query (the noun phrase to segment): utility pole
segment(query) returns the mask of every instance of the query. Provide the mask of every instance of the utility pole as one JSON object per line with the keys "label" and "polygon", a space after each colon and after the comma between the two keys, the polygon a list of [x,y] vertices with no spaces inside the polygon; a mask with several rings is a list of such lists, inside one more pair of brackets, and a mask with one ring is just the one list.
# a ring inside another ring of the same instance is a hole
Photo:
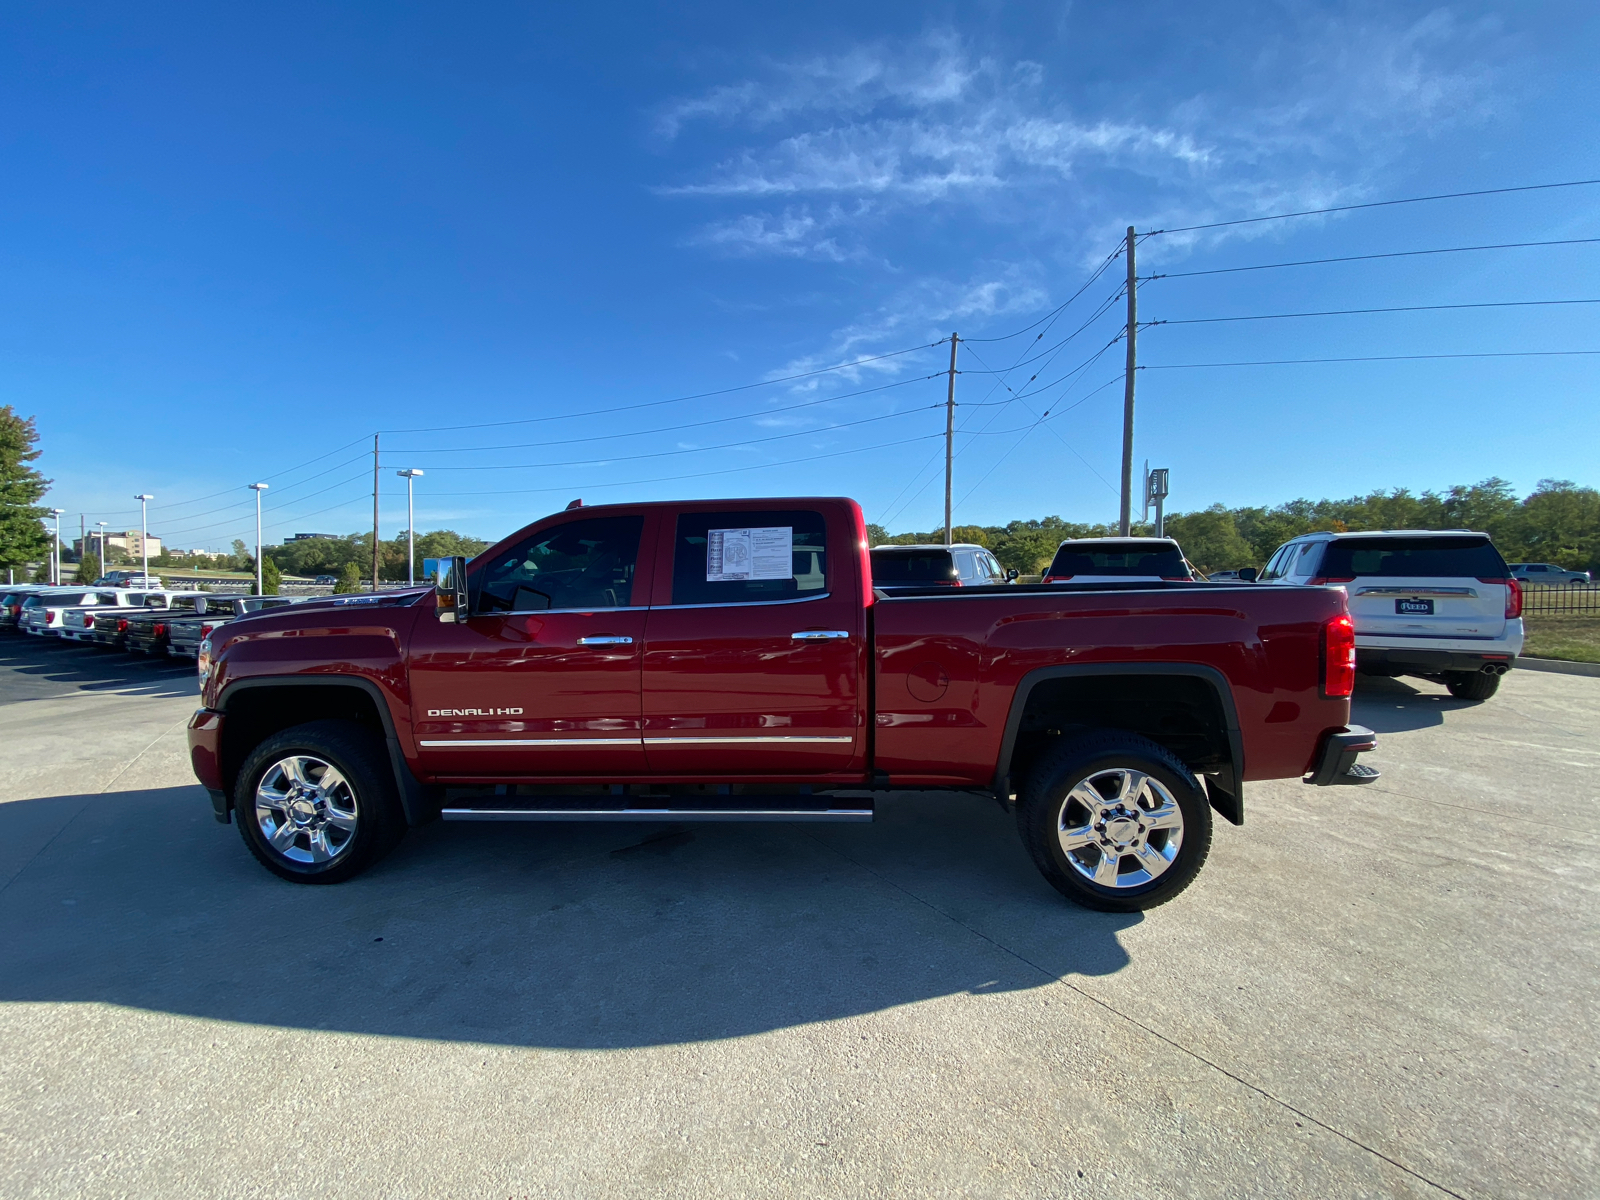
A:
{"label": "utility pole", "polygon": [[1119,530],[1122,537],[1129,536],[1131,521],[1131,489],[1133,469],[1133,443],[1137,321],[1136,300],[1135,231],[1131,225],[1126,233],[1127,285],[1126,359]]}
{"label": "utility pole", "polygon": [[378,589],[379,554],[379,434],[374,434],[374,450],[373,475],[374,481],[373,502],[372,590],[375,594]]}
{"label": "utility pole", "polygon": [[107,521],[98,521],[99,530],[101,574],[105,575],[109,567],[107,560],[106,529]]}
{"label": "utility pole", "polygon": [[953,332],[950,339],[951,351],[947,391],[946,458],[944,510],[944,545],[952,545],[952,507],[954,396],[958,335]]}
{"label": "utility pole", "polygon": [[[89,548],[89,544],[87,538],[87,526],[85,514],[80,514],[80,534],[79,545],[80,565],[84,554]],[[85,582],[80,578],[79,583]],[[91,583],[94,581],[87,581]]]}
{"label": "utility pole", "polygon": [[148,530],[147,507],[148,502],[155,498],[150,494],[140,494],[133,497],[141,502],[141,541],[142,563],[142,575],[148,578]]}
{"label": "utility pole", "polygon": [[256,512],[256,552],[255,556],[256,576],[256,595],[260,596],[264,595],[264,571],[262,537],[261,492],[270,488],[266,482],[249,484],[248,487],[255,492]]}
{"label": "utility pole", "polygon": [[53,558],[52,559],[51,581],[53,585],[59,586],[62,582],[60,539],[60,516],[66,511],[58,508],[53,508],[49,510],[55,518]]}
{"label": "utility pole", "polygon": [[407,582],[408,586],[414,586],[415,545],[414,514],[414,478],[424,475],[424,470],[411,468],[396,471],[396,475],[407,478],[407,497],[408,525],[407,529],[408,559]]}

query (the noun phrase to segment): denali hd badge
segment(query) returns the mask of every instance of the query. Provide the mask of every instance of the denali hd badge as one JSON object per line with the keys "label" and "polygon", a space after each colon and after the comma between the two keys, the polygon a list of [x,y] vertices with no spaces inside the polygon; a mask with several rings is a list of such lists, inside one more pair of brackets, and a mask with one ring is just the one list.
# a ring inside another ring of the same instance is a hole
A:
{"label": "denali hd badge", "polygon": [[520,707],[515,708],[501,708],[481,709],[477,708],[455,709],[435,709],[427,710],[427,717],[478,717],[521,716],[524,710]]}

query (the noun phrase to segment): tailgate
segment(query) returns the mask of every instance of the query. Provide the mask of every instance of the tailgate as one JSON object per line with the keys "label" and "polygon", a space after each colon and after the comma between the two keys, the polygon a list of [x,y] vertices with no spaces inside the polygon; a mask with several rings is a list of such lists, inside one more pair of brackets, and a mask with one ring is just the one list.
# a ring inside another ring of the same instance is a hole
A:
{"label": "tailgate", "polygon": [[1505,632],[1506,584],[1472,579],[1412,578],[1406,579],[1391,578],[1358,580],[1346,586],[1350,594],[1349,608],[1357,633],[1378,636],[1406,636],[1500,638]]}

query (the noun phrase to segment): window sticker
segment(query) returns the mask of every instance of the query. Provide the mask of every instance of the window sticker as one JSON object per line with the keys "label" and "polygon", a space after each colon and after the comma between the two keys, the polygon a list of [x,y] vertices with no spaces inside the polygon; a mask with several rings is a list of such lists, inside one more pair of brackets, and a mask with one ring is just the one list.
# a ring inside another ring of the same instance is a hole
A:
{"label": "window sticker", "polygon": [[706,582],[788,579],[793,578],[793,528],[775,527],[708,530],[707,542]]}

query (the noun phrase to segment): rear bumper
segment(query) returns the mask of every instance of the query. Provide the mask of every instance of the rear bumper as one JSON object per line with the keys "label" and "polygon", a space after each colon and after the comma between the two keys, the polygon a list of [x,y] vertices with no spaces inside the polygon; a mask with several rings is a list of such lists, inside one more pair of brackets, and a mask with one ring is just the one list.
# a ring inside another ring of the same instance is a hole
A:
{"label": "rear bumper", "polygon": [[1508,670],[1515,666],[1516,654],[1503,645],[1489,645],[1480,650],[1407,648],[1364,648],[1357,644],[1357,666],[1360,671],[1370,674],[1430,674],[1451,671],[1477,672],[1489,663],[1504,665]]}
{"label": "rear bumper", "polygon": [[192,717],[186,729],[192,767],[197,778],[210,794],[216,819],[225,824],[231,819],[221,762],[221,746],[224,718],[224,714],[208,709],[198,709]]}
{"label": "rear bumper", "polygon": [[1327,732],[1312,771],[1303,777],[1303,782],[1318,786],[1371,782],[1378,778],[1378,772],[1369,767],[1356,768],[1359,754],[1376,748],[1377,735],[1370,729],[1356,724]]}

